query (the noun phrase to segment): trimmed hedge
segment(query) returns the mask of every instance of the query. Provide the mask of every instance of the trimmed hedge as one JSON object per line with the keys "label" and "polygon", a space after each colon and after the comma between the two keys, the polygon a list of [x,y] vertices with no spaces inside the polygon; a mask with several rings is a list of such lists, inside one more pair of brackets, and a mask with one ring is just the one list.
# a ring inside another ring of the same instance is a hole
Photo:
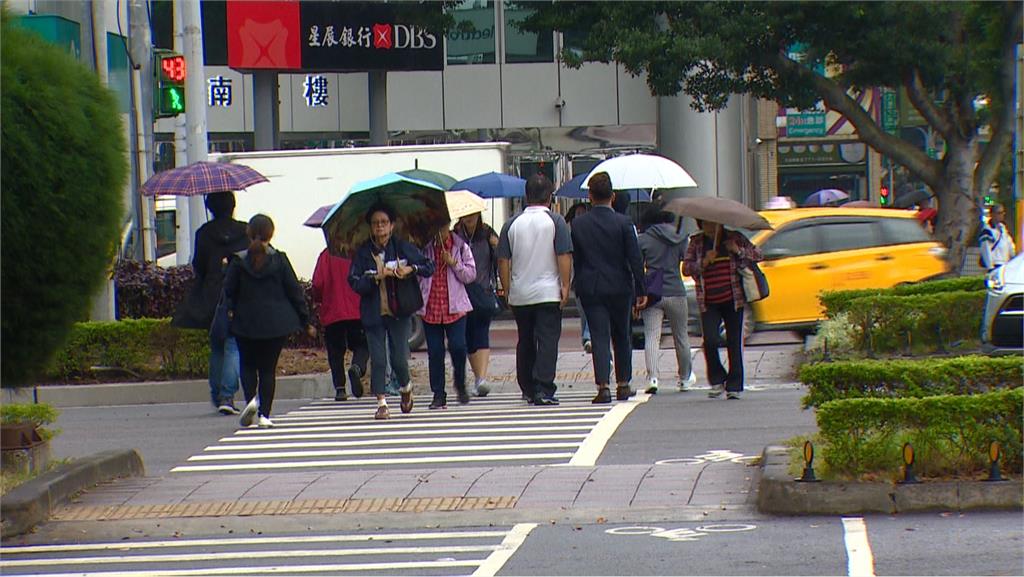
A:
{"label": "trimmed hedge", "polygon": [[92,377],[95,373],[94,367],[106,367],[116,369],[132,377],[144,379],[159,377],[166,378],[184,377],[193,378],[204,378],[208,373],[209,337],[205,331],[180,329],[170,326],[170,319],[128,319],[114,322],[88,322],[75,324],[66,345],[58,353],[48,375],[52,379],[66,381]]}
{"label": "trimmed hedge", "polygon": [[1024,388],[1015,389],[972,395],[946,395],[917,398],[869,398],[836,400],[825,403],[818,409],[817,418],[820,435],[824,442],[821,452],[830,474],[852,477],[882,472],[897,476],[902,467],[901,449],[904,442],[911,442],[915,451],[915,473],[927,476],[979,473],[988,469],[988,446],[991,441],[999,441],[1003,454],[1001,463],[1004,470],[1018,475],[1022,470],[1022,425],[1024,401]]}
{"label": "trimmed hedge", "polygon": [[856,347],[870,354],[882,351],[928,351],[941,350],[957,342],[977,340],[981,325],[985,296],[985,291],[956,291],[905,296],[889,295],[866,296],[851,300],[845,310],[848,321],[855,327],[854,342]]}
{"label": "trimmed hedge", "polygon": [[825,313],[830,318],[838,314],[851,310],[851,301],[864,297],[881,296],[909,296],[961,291],[982,291],[986,289],[984,276],[973,276],[927,281],[917,283],[900,285],[886,289],[867,289],[832,291],[824,291],[819,295],[819,299],[825,309]]}
{"label": "trimmed hedge", "polygon": [[992,357],[976,355],[944,359],[934,358],[907,360],[860,360],[805,364],[799,370],[799,380],[810,388],[803,400],[803,408],[818,407],[832,400],[867,397],[921,397],[945,394],[969,395],[989,392],[993,390],[1021,387],[1024,373],[1024,357]]}

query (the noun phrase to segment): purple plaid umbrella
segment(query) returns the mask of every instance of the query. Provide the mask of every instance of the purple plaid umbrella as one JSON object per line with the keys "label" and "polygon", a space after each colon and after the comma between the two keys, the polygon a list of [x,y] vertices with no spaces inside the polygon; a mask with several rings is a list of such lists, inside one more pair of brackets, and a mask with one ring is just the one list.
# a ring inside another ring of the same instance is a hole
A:
{"label": "purple plaid umbrella", "polygon": [[311,214],[303,224],[305,226],[313,228],[320,228],[322,225],[326,217],[330,212],[334,208],[335,204],[329,204],[319,208]]}
{"label": "purple plaid umbrella", "polygon": [[142,187],[142,195],[147,196],[165,195],[184,196],[194,196],[220,192],[241,190],[258,183],[267,182],[268,179],[250,167],[239,164],[199,162],[187,166],[166,170],[152,176]]}

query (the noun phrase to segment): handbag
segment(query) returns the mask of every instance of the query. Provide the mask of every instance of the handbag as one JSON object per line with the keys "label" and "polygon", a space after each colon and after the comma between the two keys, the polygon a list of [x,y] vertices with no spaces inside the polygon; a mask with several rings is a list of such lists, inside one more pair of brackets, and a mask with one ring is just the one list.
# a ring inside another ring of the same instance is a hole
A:
{"label": "handbag", "polygon": [[465,284],[467,294],[474,311],[482,314],[486,314],[492,316],[496,314],[500,311],[500,304],[496,296],[494,291],[476,282]]}
{"label": "handbag", "polygon": [[646,273],[645,279],[647,290],[647,307],[653,306],[663,299],[664,271],[659,268],[649,268]]}
{"label": "handbag", "polygon": [[224,292],[222,290],[215,309],[209,332],[212,343],[223,343],[230,335],[230,321],[228,313],[228,309],[227,300]]}
{"label": "handbag", "polygon": [[394,317],[408,317],[420,310],[424,306],[422,295],[417,277],[413,274],[403,279],[399,279],[395,277],[390,277],[385,280],[389,307]]}
{"label": "handbag", "polygon": [[756,263],[751,262],[748,267],[743,267],[738,270],[745,299],[747,303],[757,302],[769,296],[769,288],[767,280],[760,268]]}

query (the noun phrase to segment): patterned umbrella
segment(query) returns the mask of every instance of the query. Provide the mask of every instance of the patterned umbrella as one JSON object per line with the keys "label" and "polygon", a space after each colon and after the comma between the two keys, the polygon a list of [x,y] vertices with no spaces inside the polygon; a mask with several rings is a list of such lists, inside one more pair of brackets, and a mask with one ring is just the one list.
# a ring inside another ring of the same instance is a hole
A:
{"label": "patterned umbrella", "polygon": [[848,199],[849,195],[844,191],[836,189],[822,189],[811,194],[804,200],[804,206],[826,206],[838,203]]}
{"label": "patterned umbrella", "polygon": [[432,183],[414,179],[395,173],[389,173],[380,177],[356,183],[342,200],[335,205],[325,219],[322,226],[327,232],[328,237],[334,239],[340,238],[340,243],[346,247],[354,248],[369,238],[370,231],[365,219],[367,211],[374,205],[381,202],[386,203],[395,209],[397,220],[394,234],[408,237],[414,242],[425,243],[442,227],[447,227],[451,221],[445,201],[444,190]]}
{"label": "patterned umbrella", "polygon": [[490,172],[459,181],[449,187],[454,190],[468,190],[484,198],[517,198],[525,196],[525,189],[526,179],[494,172]]}
{"label": "patterned umbrella", "polygon": [[450,217],[454,220],[472,214],[483,212],[486,207],[486,201],[482,198],[470,191],[464,190],[451,190],[445,192],[445,199]]}
{"label": "patterned umbrella", "polygon": [[184,196],[194,196],[220,192],[241,190],[258,183],[268,182],[267,178],[255,170],[245,165],[225,163],[198,162],[187,166],[166,170],[152,176],[142,187],[142,195],[147,196],[165,195]]}

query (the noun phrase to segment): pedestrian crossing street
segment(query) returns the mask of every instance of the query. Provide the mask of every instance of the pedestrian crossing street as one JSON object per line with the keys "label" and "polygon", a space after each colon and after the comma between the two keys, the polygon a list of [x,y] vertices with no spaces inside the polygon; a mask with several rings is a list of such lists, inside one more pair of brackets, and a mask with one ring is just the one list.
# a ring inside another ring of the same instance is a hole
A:
{"label": "pedestrian crossing street", "polygon": [[343,533],[270,536],[188,538],[0,547],[0,571],[3,575],[136,577],[155,576],[306,574],[410,575],[459,575],[494,576],[524,541],[536,524],[519,524],[508,528],[489,527],[485,530],[456,530],[384,533]]}
{"label": "pedestrian crossing street", "polygon": [[243,428],[189,458],[187,463],[172,469],[171,473],[296,470],[380,466],[524,464],[566,464],[584,466],[593,465],[614,431],[634,408],[649,398],[642,393],[628,401],[605,405],[591,405],[592,391],[570,391],[559,394],[560,406],[535,407],[524,402],[518,394],[493,394],[484,398],[474,398],[467,406],[450,401],[447,409],[428,410],[429,396],[417,396],[413,413],[401,414],[395,401],[390,421],[373,421],[376,400],[368,398],[338,402],[331,400],[317,401],[286,414],[271,416],[277,426],[269,429]]}

